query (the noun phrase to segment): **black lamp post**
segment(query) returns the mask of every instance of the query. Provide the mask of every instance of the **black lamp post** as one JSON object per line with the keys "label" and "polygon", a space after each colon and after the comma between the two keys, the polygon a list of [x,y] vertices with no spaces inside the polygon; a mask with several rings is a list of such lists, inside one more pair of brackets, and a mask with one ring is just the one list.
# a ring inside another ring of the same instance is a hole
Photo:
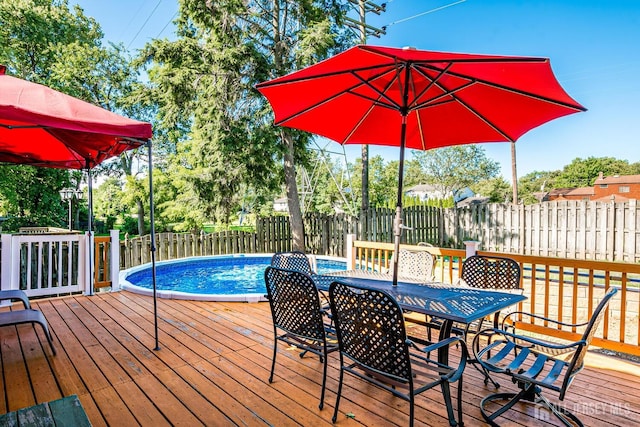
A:
{"label": "black lamp post", "polygon": [[80,200],[83,196],[83,190],[79,189],[69,188],[64,188],[59,191],[60,196],[63,201],[68,201],[69,220],[68,221],[69,231],[72,231],[72,202],[74,198]]}

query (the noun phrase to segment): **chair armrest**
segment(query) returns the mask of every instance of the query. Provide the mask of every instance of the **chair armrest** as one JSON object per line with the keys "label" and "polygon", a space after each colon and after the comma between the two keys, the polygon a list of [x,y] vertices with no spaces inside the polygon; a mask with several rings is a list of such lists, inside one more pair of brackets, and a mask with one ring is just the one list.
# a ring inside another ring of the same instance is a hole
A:
{"label": "chair armrest", "polygon": [[473,349],[475,347],[475,341],[483,334],[490,336],[490,343],[496,338],[496,335],[502,336],[506,340],[511,342],[520,347],[538,347],[543,349],[547,349],[555,351],[559,351],[564,350],[565,352],[575,348],[586,345],[586,341],[582,340],[577,341],[565,344],[555,343],[523,335],[512,333],[502,329],[492,328],[488,328],[479,332],[474,339]]}
{"label": "chair armrest", "polygon": [[[505,315],[502,321],[501,329],[506,330],[505,326],[512,327],[512,324],[517,322],[514,320],[509,319],[515,315],[522,315],[531,317],[531,318],[543,320],[557,325],[571,327],[580,327],[588,325],[589,322],[577,323],[567,323],[556,320],[532,313],[520,311],[513,311]],[[512,323],[510,325],[505,325],[508,320]]]}
{"label": "chair armrest", "polygon": [[444,378],[451,382],[457,381],[461,376],[466,366],[466,362],[469,358],[469,356],[466,344],[459,336],[454,336],[448,338],[426,346],[427,347],[419,347],[411,340],[407,339],[407,344],[419,352],[424,354],[428,354],[433,351],[440,351],[447,347],[454,345],[458,345],[461,350],[461,355],[458,365],[455,369],[436,360],[414,353],[413,356],[425,362],[444,368],[452,370],[447,375],[443,375]]}

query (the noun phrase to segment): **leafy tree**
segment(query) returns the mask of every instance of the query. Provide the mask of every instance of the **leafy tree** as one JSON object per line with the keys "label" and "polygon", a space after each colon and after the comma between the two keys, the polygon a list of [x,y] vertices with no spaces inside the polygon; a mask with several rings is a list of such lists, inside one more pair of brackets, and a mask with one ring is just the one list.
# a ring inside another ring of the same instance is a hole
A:
{"label": "leafy tree", "polygon": [[519,195],[520,199],[526,204],[534,204],[540,202],[540,197],[543,193],[555,188],[561,188],[557,184],[560,171],[534,171],[522,177],[518,181]]}
{"label": "leafy tree", "polygon": [[483,180],[470,186],[474,193],[482,195],[484,197],[489,197],[489,201],[492,203],[504,203],[509,201],[512,193],[511,186],[503,177],[499,176],[494,178]]}
{"label": "leafy tree", "polygon": [[[67,1],[37,0],[5,0],[0,3],[0,63],[7,66],[8,73],[67,92],[74,87],[72,81],[59,79],[55,71],[65,66],[65,45],[74,44],[77,50],[77,54],[90,56],[89,52],[98,45],[102,34],[95,20],[84,16],[79,8],[69,10]],[[62,226],[66,224],[66,204],[62,203],[58,192],[61,188],[71,185],[69,171],[23,166],[3,166],[0,170],[0,184],[5,214],[11,216],[11,220],[4,227],[14,229],[23,225],[55,225]]]}
{"label": "leafy tree", "polygon": [[[258,191],[272,192],[283,176],[289,205],[294,249],[304,249],[303,226],[295,173],[296,165],[307,160],[308,134],[285,128],[275,128],[272,124],[271,112],[266,100],[255,91],[254,84],[284,74],[325,57],[338,47],[337,24],[343,15],[340,3],[332,0],[212,1],[181,0],[177,41],[156,40],[144,49],[144,59],[150,66],[151,95],[158,100],[158,116],[161,128],[170,129],[176,127],[185,131],[175,141],[185,141],[174,159],[184,190],[205,216],[226,221],[238,204],[242,187],[254,188]],[[282,161],[283,168],[276,168],[276,161]]]}
{"label": "leafy tree", "polygon": [[452,193],[453,194],[482,180],[493,178],[498,174],[500,169],[499,164],[486,156],[484,149],[477,145],[464,145],[448,147],[416,152],[414,156],[427,175],[427,183],[431,184],[444,194]]}
{"label": "leafy tree", "polygon": [[637,173],[637,169],[630,165],[628,161],[616,159],[611,157],[589,157],[585,159],[576,158],[568,165],[565,166],[557,178],[554,189],[555,188],[591,187],[601,172],[606,176],[618,174],[621,175],[633,174]]}

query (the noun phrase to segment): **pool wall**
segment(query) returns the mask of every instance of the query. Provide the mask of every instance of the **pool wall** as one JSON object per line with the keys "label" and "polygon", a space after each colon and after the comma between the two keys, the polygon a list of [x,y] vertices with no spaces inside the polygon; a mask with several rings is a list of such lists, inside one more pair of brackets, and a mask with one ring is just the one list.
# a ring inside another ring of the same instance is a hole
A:
{"label": "pool wall", "polygon": [[[231,302],[256,302],[267,301],[264,293],[215,294],[207,294],[184,292],[172,290],[156,290],[158,298],[206,301]],[[144,295],[153,296],[153,290],[133,284],[127,280],[128,276],[139,271],[151,268],[151,263],[147,263],[125,270],[120,271],[119,276],[119,281],[121,289]],[[272,256],[272,253],[263,253],[261,254],[239,254],[181,258],[174,260],[156,262],[156,266],[167,265],[172,265],[202,260],[221,259],[227,259],[256,257],[263,258]],[[310,255],[312,264],[315,268],[315,259],[346,262],[346,258],[324,256]]]}

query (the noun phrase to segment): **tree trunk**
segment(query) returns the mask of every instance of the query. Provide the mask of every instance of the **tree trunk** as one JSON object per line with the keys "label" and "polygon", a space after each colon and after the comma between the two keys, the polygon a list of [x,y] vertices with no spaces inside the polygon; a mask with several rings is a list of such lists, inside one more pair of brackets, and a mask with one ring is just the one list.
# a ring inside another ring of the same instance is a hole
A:
{"label": "tree trunk", "polygon": [[138,234],[141,236],[145,235],[144,216],[144,206],[142,200],[137,200],[137,204],[138,224]]}
{"label": "tree trunk", "polygon": [[305,252],[304,233],[304,224],[300,204],[296,180],[296,175],[293,152],[294,152],[294,142],[290,135],[283,131],[283,140],[286,144],[287,148],[284,157],[284,168],[285,184],[290,220],[290,225],[292,237],[292,249]]}

